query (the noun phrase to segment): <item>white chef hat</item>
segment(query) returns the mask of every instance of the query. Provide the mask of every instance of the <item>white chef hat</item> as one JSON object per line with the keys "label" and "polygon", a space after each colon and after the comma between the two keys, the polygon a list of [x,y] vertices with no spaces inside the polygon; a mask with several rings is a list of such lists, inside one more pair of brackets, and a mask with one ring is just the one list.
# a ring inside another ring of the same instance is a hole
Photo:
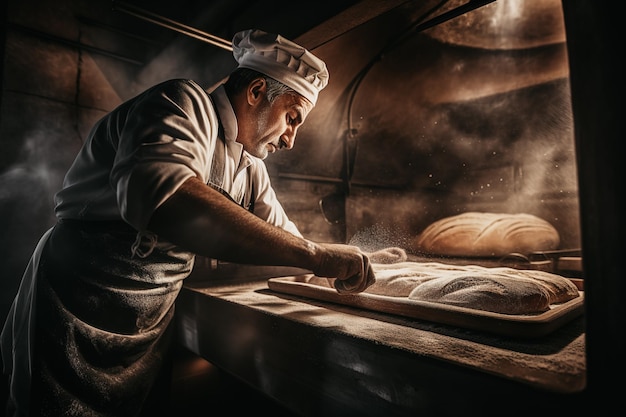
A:
{"label": "white chef hat", "polygon": [[251,29],[235,33],[232,42],[234,59],[239,63],[238,67],[252,69],[264,74],[290,87],[313,103],[316,103],[319,92],[327,85],[329,76],[325,63],[305,48],[277,34],[268,33],[260,30]]}

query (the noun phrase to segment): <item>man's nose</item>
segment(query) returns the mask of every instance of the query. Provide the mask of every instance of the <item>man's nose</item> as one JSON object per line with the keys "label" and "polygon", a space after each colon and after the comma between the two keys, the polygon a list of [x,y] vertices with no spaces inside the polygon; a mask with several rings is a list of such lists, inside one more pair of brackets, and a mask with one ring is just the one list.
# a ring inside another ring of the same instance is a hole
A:
{"label": "man's nose", "polygon": [[290,133],[288,132],[284,133],[281,137],[280,143],[282,148],[292,149],[295,143],[295,131]]}

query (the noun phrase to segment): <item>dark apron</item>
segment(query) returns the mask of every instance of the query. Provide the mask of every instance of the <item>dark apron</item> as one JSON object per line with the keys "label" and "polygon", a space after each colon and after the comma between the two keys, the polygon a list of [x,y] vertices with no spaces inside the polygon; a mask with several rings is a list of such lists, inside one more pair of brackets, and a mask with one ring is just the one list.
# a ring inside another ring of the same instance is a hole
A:
{"label": "dark apron", "polygon": [[[117,417],[145,415],[144,401],[151,392],[166,359],[173,334],[172,322],[175,301],[185,279],[193,269],[194,255],[152,238],[144,243],[135,229],[123,222],[92,222],[76,220],[61,220],[51,230],[41,252],[39,263],[32,269],[36,303],[32,309],[36,318],[28,326],[34,339],[32,361],[30,415],[44,416]],[[225,143],[218,138],[208,184],[248,210],[253,210],[252,197],[242,190],[233,196],[223,190]],[[28,381],[28,370],[21,357],[11,366],[15,372],[22,372],[15,381]],[[131,256],[139,236],[139,246],[151,246],[137,251],[143,256]],[[17,346],[7,331],[5,343]],[[19,317],[15,319],[26,322],[33,317]]]}
{"label": "dark apron", "polygon": [[186,276],[191,272],[194,257],[188,253],[162,249],[157,245],[146,258],[130,256],[130,248],[137,234],[134,229],[120,222],[110,224],[60,221],[54,228],[43,251],[37,282],[36,322],[33,369],[31,410],[41,416],[137,416],[158,375],[169,348],[172,332],[170,324],[174,313],[174,303]]}

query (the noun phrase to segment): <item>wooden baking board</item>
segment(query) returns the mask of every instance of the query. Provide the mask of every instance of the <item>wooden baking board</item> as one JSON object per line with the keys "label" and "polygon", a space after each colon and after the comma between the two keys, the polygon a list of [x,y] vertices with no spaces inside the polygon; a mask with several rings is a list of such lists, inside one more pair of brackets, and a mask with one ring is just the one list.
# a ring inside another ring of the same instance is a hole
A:
{"label": "wooden baking board", "polygon": [[583,313],[584,307],[584,295],[581,279],[570,279],[578,286],[580,296],[565,303],[552,305],[548,311],[534,315],[509,315],[431,302],[412,300],[405,297],[394,297],[365,293],[341,295],[332,288],[311,284],[305,281],[310,275],[270,278],[267,285],[273,291],[385,313],[411,318],[493,333],[506,336],[526,338],[531,338],[543,336],[552,332]]}

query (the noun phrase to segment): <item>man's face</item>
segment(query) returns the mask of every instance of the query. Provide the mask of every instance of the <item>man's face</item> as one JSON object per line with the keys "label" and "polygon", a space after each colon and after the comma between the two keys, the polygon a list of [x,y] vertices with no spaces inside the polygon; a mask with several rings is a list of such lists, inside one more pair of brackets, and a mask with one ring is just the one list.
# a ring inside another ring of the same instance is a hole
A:
{"label": "man's face", "polygon": [[269,153],[273,153],[277,150],[285,148],[290,150],[294,146],[297,130],[302,124],[314,105],[300,95],[288,93],[280,95],[270,104],[265,95],[265,88],[259,90],[260,96],[254,100],[247,115],[248,119],[240,123],[240,133],[237,140],[241,143],[246,151],[257,158],[265,159]]}

